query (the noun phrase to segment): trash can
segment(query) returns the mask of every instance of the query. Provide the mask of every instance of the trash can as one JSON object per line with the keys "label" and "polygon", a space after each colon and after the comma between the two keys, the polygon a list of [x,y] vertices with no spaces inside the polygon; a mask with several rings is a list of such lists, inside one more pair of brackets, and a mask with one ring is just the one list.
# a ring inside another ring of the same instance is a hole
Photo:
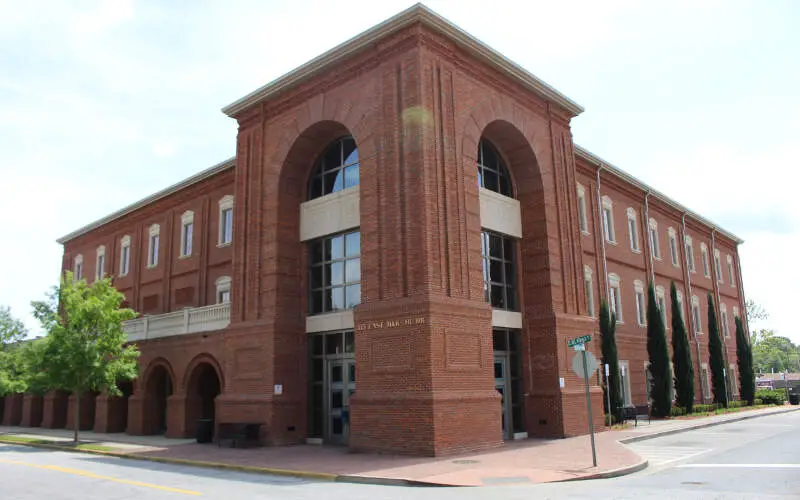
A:
{"label": "trash can", "polygon": [[789,396],[789,403],[792,405],[800,405],[800,393],[790,393]]}
{"label": "trash can", "polygon": [[213,438],[214,427],[214,423],[212,419],[198,419],[197,423],[196,434],[196,439],[197,443],[208,443],[212,442]]}

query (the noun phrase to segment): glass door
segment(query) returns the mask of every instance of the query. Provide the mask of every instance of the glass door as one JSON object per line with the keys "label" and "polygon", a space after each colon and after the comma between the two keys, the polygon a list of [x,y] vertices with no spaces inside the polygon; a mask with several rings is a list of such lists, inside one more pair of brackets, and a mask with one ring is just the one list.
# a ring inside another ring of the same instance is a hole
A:
{"label": "glass door", "polygon": [[512,438],[510,431],[508,406],[510,400],[509,395],[509,383],[507,373],[507,359],[505,355],[496,355],[494,357],[494,368],[495,388],[501,396],[502,420],[502,431],[503,439],[508,439]]}
{"label": "glass door", "polygon": [[328,440],[335,443],[346,444],[348,440],[350,415],[349,398],[355,391],[355,361],[351,359],[328,360]]}

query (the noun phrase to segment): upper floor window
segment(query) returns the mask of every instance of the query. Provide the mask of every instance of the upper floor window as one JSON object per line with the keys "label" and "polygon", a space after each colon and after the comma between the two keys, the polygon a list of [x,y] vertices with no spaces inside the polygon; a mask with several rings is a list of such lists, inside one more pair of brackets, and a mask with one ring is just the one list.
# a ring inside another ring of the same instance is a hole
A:
{"label": "upper floor window", "polygon": [[119,272],[120,276],[124,276],[128,274],[130,270],[130,244],[131,240],[130,236],[126,235],[121,239],[120,246],[120,270]]}
{"label": "upper floor window", "polygon": [[644,286],[642,282],[637,279],[634,283],[635,294],[636,304],[637,322],[639,326],[646,326],[646,303],[644,291]]}
{"label": "upper floor window", "polygon": [[478,179],[480,187],[490,190],[509,197],[513,197],[511,180],[503,160],[500,155],[487,139],[481,139],[478,146]]}
{"label": "upper floor window", "polygon": [[719,283],[723,283],[723,278],[721,266],[721,262],[720,253],[719,249],[714,249],[714,267],[716,278]]}
{"label": "upper floor window", "polygon": [[658,233],[658,224],[654,218],[650,218],[649,223],[649,235],[651,248],[653,257],[659,260],[661,259],[660,247]]}
{"label": "upper floor window", "polygon": [[185,257],[191,256],[193,244],[193,227],[194,213],[191,211],[186,211],[181,217],[181,233],[180,256]]}
{"label": "upper floor window", "polygon": [[730,337],[729,323],[728,318],[728,314],[726,304],[720,304],[721,318],[721,325],[723,332],[724,337]]}
{"label": "upper floor window", "polygon": [[677,236],[676,232],[674,228],[670,227],[668,230],[669,246],[671,262],[674,267],[678,267],[679,265],[678,247],[677,242]]}
{"label": "upper floor window", "polygon": [[225,303],[229,303],[231,295],[231,278],[228,276],[222,276],[217,278],[215,282],[216,290],[216,301],[218,304]]}
{"label": "upper floor window", "polygon": [[734,318],[739,318],[739,308],[736,306],[733,307],[733,312]]}
{"label": "upper floor window", "polygon": [[148,259],[148,267],[156,267],[158,264],[159,249],[160,237],[160,226],[157,224],[153,224],[149,230]]}
{"label": "upper floor window", "polygon": [[105,246],[101,245],[101,246],[97,248],[96,255],[95,281],[102,279],[105,273]]}
{"label": "upper floor window", "polygon": [[227,195],[219,200],[219,225],[218,246],[222,246],[229,245],[232,241],[233,219],[233,211],[234,197],[230,195]]}
{"label": "upper floor window", "polygon": [[309,284],[310,296],[309,309],[311,314],[315,314],[350,309],[361,302],[360,231],[354,231],[348,233],[325,237],[309,242]]}
{"label": "upper floor window", "polygon": [[359,185],[359,156],[355,141],[351,136],[345,136],[333,142],[316,161],[308,187],[308,200],[313,199]]}
{"label": "upper floor window", "polygon": [[74,262],[74,280],[81,280],[83,276],[83,256],[80,254],[75,257]]}
{"label": "upper floor window", "polygon": [[587,308],[590,316],[595,318],[595,308],[593,288],[593,274],[592,269],[588,266],[584,266],[584,279],[585,289],[587,304]]}
{"label": "upper floor window", "polygon": [[685,321],[683,302],[683,296],[681,292],[677,290],[677,300],[680,316],[682,321]]}
{"label": "upper floor window", "polygon": [[693,251],[693,245],[691,237],[685,236],[686,255],[688,266],[689,271],[693,273],[696,272],[695,259]]}
{"label": "upper floor window", "polygon": [[578,200],[578,204],[579,226],[582,233],[588,234],[588,224],[586,204],[585,188],[582,185],[578,184],[577,189]]}
{"label": "upper floor window", "polygon": [[609,294],[610,310],[614,313],[616,321],[621,323],[623,321],[622,312],[621,285],[619,276],[611,272],[608,276],[610,296]]}
{"label": "upper floor window", "polygon": [[708,251],[707,247],[705,243],[701,243],[701,256],[703,271],[705,277],[710,277],[710,267]]}
{"label": "upper floor window", "polygon": [[735,286],[734,281],[734,274],[733,259],[731,255],[727,255],[727,266],[730,286],[732,287]]}
{"label": "upper floor window", "polygon": [[692,316],[693,328],[696,333],[702,333],[701,313],[700,308],[700,304],[699,300],[697,296],[692,296]]}
{"label": "upper floor window", "polygon": [[605,240],[611,243],[616,243],[613,215],[613,203],[610,197],[604,196],[602,199],[602,215]]}
{"label": "upper floor window", "polygon": [[629,207],[626,212],[627,216],[628,224],[628,230],[631,250],[635,252],[640,252],[640,248],[638,230],[638,226],[636,212],[634,209]]}
{"label": "upper floor window", "polygon": [[484,230],[482,234],[482,249],[485,298],[493,308],[518,311],[516,279],[516,264],[514,246],[515,242],[512,238]]}
{"label": "upper floor window", "polygon": [[669,326],[667,323],[667,317],[665,295],[665,290],[663,286],[656,286],[656,299],[657,305],[664,325],[668,330]]}

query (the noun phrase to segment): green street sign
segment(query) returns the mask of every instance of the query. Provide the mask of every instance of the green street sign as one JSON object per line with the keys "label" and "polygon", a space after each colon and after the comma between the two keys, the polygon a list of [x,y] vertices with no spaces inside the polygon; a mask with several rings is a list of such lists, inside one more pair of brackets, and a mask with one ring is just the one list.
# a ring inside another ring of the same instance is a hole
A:
{"label": "green street sign", "polygon": [[568,340],[568,347],[572,347],[576,345],[583,344],[590,341],[591,339],[591,335],[586,335],[584,336],[571,339]]}

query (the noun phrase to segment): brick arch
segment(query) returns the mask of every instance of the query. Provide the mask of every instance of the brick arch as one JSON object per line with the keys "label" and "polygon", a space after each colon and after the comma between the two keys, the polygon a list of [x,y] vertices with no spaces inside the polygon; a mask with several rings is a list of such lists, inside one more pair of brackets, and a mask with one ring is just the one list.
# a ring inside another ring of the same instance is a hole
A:
{"label": "brick arch", "polygon": [[165,368],[172,381],[173,387],[175,386],[177,379],[173,368],[170,362],[165,357],[157,357],[150,361],[145,370],[140,378],[141,382],[139,383],[137,388],[146,393],[148,384],[150,381],[151,376],[154,370],[159,367]]}
{"label": "brick arch", "polygon": [[220,388],[225,387],[224,373],[220,364],[214,356],[208,353],[201,353],[194,357],[188,364],[184,372],[184,375],[180,386],[184,391],[188,391],[196,376],[198,371],[197,368],[202,364],[209,364],[215,371],[220,383]]}

